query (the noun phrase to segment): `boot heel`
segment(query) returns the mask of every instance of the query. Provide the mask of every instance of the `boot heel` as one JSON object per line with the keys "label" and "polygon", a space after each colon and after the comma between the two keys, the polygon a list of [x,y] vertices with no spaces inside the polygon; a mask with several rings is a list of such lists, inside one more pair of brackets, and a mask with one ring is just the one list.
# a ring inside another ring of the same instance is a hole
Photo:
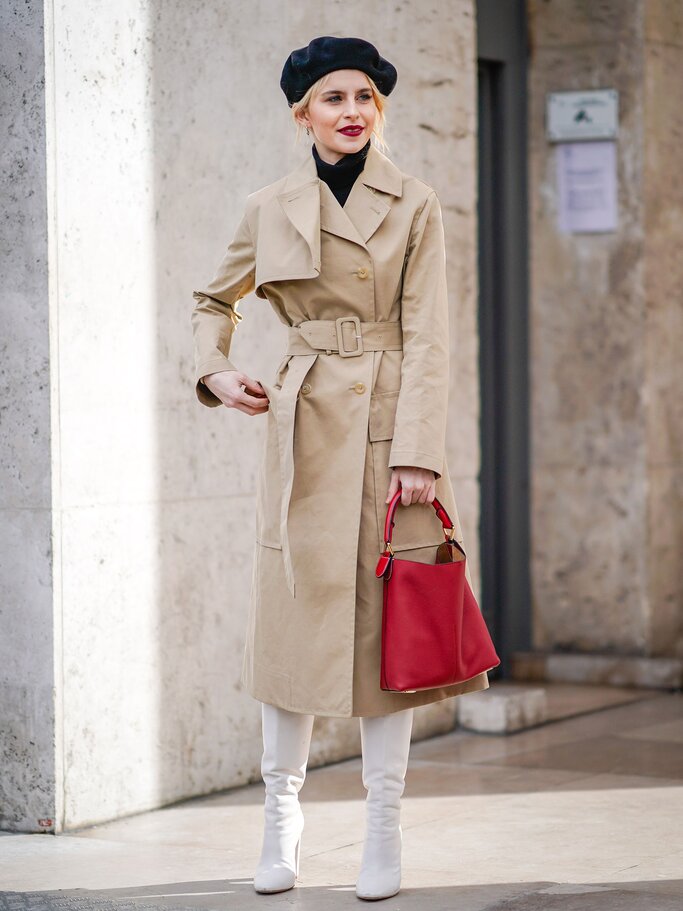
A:
{"label": "boot heel", "polygon": [[301,840],[302,836],[300,836],[296,846],[295,853],[295,877],[298,878],[299,874],[299,864],[300,854]]}

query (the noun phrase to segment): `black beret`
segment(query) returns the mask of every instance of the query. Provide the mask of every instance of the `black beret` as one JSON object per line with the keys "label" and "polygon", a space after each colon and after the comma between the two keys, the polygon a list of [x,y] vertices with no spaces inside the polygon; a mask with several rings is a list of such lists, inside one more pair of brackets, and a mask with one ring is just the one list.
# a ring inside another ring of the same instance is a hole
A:
{"label": "black beret", "polygon": [[357,69],[363,71],[373,79],[384,96],[389,95],[395,86],[398,74],[394,66],[387,60],[381,57],[376,47],[364,39],[351,37],[341,38],[329,36],[322,36],[313,39],[307,46],[292,51],[284,65],[280,81],[280,85],[287,98],[290,107],[297,101],[301,99],[310,86],[328,72],[340,69]]}

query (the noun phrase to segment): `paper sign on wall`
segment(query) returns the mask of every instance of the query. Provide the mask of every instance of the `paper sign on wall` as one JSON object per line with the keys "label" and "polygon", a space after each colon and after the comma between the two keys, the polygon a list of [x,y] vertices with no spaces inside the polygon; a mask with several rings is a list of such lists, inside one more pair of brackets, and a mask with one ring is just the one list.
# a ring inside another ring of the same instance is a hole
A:
{"label": "paper sign on wall", "polygon": [[611,141],[561,143],[557,145],[557,169],[559,214],[559,230],[564,233],[610,232],[617,230],[616,143]]}

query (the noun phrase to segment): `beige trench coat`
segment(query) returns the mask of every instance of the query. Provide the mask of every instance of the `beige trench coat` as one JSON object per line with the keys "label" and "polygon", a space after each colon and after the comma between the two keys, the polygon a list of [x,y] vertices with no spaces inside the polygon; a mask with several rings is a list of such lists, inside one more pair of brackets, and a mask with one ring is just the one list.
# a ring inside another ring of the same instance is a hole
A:
{"label": "beige trench coat", "polygon": [[[382,584],[373,571],[384,545],[383,528],[392,466],[419,466],[435,471],[437,495],[456,526],[456,540],[464,541],[444,452],[448,397],[449,339],[444,235],[440,206],[435,191],[421,180],[405,174],[372,144],[362,171],[342,208],[325,182],[319,180],[312,154],[288,175],[248,196],[241,221],[213,280],[192,294],[196,392],[199,402],[211,407],[222,404],[200,380],[209,373],[237,368],[229,358],[233,333],[243,317],[237,302],[251,292],[268,301],[288,330],[289,343],[272,379],[259,377],[270,401],[256,493],[256,534],[251,592],[241,682],[254,698],[294,711],[340,717],[379,715],[489,687],[486,671],[457,685],[408,693],[389,693],[379,689]],[[398,505],[392,542],[400,556],[432,563],[444,531],[431,504]]]}

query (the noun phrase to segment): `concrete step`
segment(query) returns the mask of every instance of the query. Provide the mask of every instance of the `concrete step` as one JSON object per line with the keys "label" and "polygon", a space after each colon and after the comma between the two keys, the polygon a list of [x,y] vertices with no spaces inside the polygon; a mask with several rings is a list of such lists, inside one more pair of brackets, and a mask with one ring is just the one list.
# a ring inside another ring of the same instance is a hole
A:
{"label": "concrete step", "polygon": [[600,685],[679,690],[683,685],[683,659],[675,657],[649,657],[633,655],[590,654],[574,652],[519,651],[512,655],[511,676],[514,681],[535,682],[560,682],[587,683]]}
{"label": "concrete step", "polygon": [[655,697],[656,693],[648,688],[598,686],[587,684],[557,683],[552,682],[534,683],[503,680],[492,681],[489,688],[483,691],[465,694],[457,697],[457,725],[461,728],[479,733],[496,734],[510,734],[561,719],[598,711],[618,705]]}

